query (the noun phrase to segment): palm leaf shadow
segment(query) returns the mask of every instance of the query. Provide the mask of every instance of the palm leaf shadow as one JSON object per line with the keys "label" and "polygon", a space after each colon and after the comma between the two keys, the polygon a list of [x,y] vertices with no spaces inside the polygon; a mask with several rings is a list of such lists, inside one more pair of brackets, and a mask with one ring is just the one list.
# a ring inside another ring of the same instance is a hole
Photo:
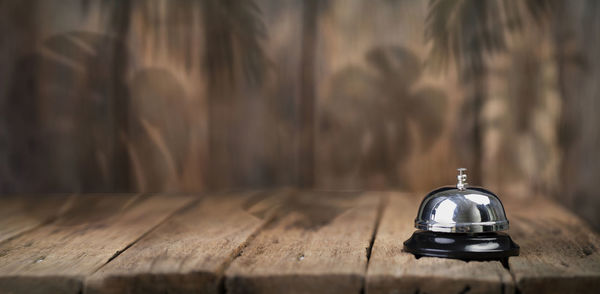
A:
{"label": "palm leaf shadow", "polygon": [[369,68],[349,66],[339,72],[333,77],[331,94],[322,119],[321,128],[332,144],[334,152],[328,155],[336,173],[346,173],[354,168],[358,168],[361,175],[366,178],[375,174],[384,174],[389,183],[404,185],[399,176],[398,168],[408,157],[412,150],[413,141],[408,125],[415,124],[425,153],[441,134],[446,97],[444,93],[431,87],[423,86],[416,86],[422,71],[422,63],[416,55],[406,48],[391,46],[374,48],[365,55]]}
{"label": "palm leaf shadow", "polygon": [[[114,71],[109,65],[113,58],[106,49],[122,45],[115,45],[118,41],[106,35],[86,32],[72,32],[52,36],[44,41],[38,50],[18,60],[7,106],[13,110],[4,119],[22,133],[15,133],[11,141],[9,152],[14,162],[8,163],[15,177],[37,182],[27,186],[40,191],[54,190],[69,191],[82,189],[89,191],[107,191],[124,188],[125,173],[116,167],[120,162],[123,147],[115,135],[116,127],[125,123],[113,110],[128,102],[128,94],[125,90],[125,81],[114,75]],[[116,99],[112,91],[121,91],[120,99]],[[28,117],[27,122],[22,119]]]}
{"label": "palm leaf shadow", "polygon": [[554,0],[537,0],[515,1],[503,0],[489,1],[467,0],[462,1],[444,0],[430,0],[428,7],[428,11],[426,19],[425,40],[433,45],[430,54],[430,64],[436,69],[445,69],[453,61],[462,78],[468,80],[478,73],[485,65],[485,57],[507,51],[507,38],[509,34],[522,31],[525,25],[524,20],[529,17],[539,25],[551,17],[556,6]]}
{"label": "palm leaf shadow", "polygon": [[[140,39],[147,46],[153,46],[158,49],[151,51],[157,54],[166,54],[190,70],[194,68],[201,69],[207,80],[206,97],[208,97],[208,159],[208,168],[213,172],[207,173],[209,186],[224,180],[234,171],[227,160],[236,151],[230,151],[235,131],[238,128],[230,118],[222,113],[223,109],[231,110],[232,103],[236,103],[236,89],[261,86],[269,63],[261,44],[267,37],[266,28],[262,20],[262,12],[254,1],[212,0],[164,1],[107,0],[100,2],[100,13],[107,17],[107,30],[117,38],[125,41],[129,38],[134,14],[141,23]],[[89,12],[95,7],[88,1],[84,1],[83,10]],[[162,42],[166,42],[166,52],[161,52]],[[197,52],[193,52],[199,43],[203,45]],[[150,45],[148,40],[155,40]]]}
{"label": "palm leaf shadow", "polygon": [[[267,38],[266,26],[262,20],[262,13],[255,1],[216,0],[156,1],[110,0],[100,2],[100,15],[108,15],[108,30],[119,38],[127,39],[132,22],[133,11],[138,12],[144,28],[143,32],[157,42],[164,39],[167,43],[167,54],[177,58],[189,68],[193,65],[191,58],[191,51],[195,47],[192,41],[195,37],[194,22],[198,19],[202,20],[202,25],[205,47],[205,53],[199,66],[205,69],[211,84],[230,83],[235,82],[236,63],[239,62],[241,70],[247,82],[254,85],[260,85],[263,80],[266,67],[269,63],[260,43]],[[89,0],[84,0],[82,7],[85,13],[89,13],[93,7]],[[167,26],[166,35],[162,29]],[[159,43],[151,44],[158,47]],[[239,57],[235,56],[238,51]]]}
{"label": "palm leaf shadow", "polygon": [[[456,130],[455,143],[466,147],[459,150],[459,156],[464,159],[472,160],[471,167],[475,181],[480,180],[483,154],[482,146],[483,136],[483,124],[481,114],[486,96],[486,86],[485,77],[487,73],[486,59],[490,56],[507,51],[507,35],[523,29],[525,17],[532,17],[539,25],[551,14],[554,5],[552,0],[505,1],[507,0],[489,1],[467,0],[462,1],[442,0],[430,0],[428,7],[428,13],[426,19],[425,40],[433,45],[429,55],[429,65],[438,70],[445,70],[453,62],[463,84],[469,85],[471,90],[462,106],[460,111],[463,119]],[[465,142],[473,143],[465,146]]]}

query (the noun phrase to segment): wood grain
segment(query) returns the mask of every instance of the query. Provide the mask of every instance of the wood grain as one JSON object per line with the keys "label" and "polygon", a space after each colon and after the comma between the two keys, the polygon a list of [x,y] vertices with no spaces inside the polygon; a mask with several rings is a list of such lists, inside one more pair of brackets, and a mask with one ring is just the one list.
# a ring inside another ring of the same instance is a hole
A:
{"label": "wood grain", "polygon": [[286,191],[266,193],[240,193],[209,196],[193,207],[167,221],[154,231],[135,244],[116,259],[109,263],[86,281],[86,293],[218,293],[224,269],[239,252],[246,243],[269,219],[274,211],[285,197]]}
{"label": "wood grain", "polygon": [[72,199],[74,196],[58,195],[24,195],[6,196],[0,197],[0,243],[37,227],[52,220],[62,213],[69,203],[68,199]]}
{"label": "wood grain", "polygon": [[367,254],[375,227],[379,201],[378,193],[367,194],[315,191],[292,196],[279,211],[277,217],[266,227],[255,238],[240,254],[226,271],[225,291],[228,293],[359,293],[364,283],[364,276],[367,264]]}
{"label": "wood grain", "polygon": [[413,224],[416,213],[422,197],[406,194],[392,193],[388,197],[373,247],[368,269],[366,293],[370,294],[381,293],[514,293],[514,286],[510,273],[497,261],[482,262],[476,261],[467,262],[456,260],[424,257],[417,259],[411,254],[402,251],[404,241],[409,238],[415,230]]}
{"label": "wood grain", "polygon": [[509,265],[521,293],[598,293],[600,289],[600,237],[584,222],[570,212],[551,201],[541,198],[521,202],[515,201],[505,203],[511,227],[509,233],[521,247],[520,256],[509,259]]}
{"label": "wood grain", "polygon": [[124,293],[362,293],[486,293],[595,293],[600,287],[600,237],[576,216],[553,202],[542,198],[524,202],[503,199],[511,226],[509,234],[521,247],[521,256],[509,258],[510,272],[498,262],[473,262],[425,257],[418,259],[402,251],[403,243],[413,232],[413,220],[421,199],[420,195],[391,192],[371,192],[367,193],[279,190],[274,192],[250,192],[213,195],[202,198],[160,195],[87,195],[70,197],[0,199],[0,211],[8,213],[0,219],[0,232],[9,237],[0,242],[0,293]]}
{"label": "wood grain", "polygon": [[129,246],[175,211],[191,201],[192,197],[174,196],[151,196],[143,199],[134,195],[89,195],[78,197],[68,211],[54,222],[36,229],[4,243],[0,247],[0,293],[77,293],[81,291],[83,277],[90,274]]}

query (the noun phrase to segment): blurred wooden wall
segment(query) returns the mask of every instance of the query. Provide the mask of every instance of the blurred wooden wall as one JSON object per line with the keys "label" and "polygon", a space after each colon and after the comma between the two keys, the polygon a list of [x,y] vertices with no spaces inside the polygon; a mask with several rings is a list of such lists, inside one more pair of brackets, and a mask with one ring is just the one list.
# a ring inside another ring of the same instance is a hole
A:
{"label": "blurred wooden wall", "polygon": [[[600,198],[593,185],[600,175],[599,86],[600,9],[595,1],[469,1],[457,2],[435,1],[353,0],[153,1],[34,0],[14,1],[0,0],[0,189],[2,193],[37,192],[161,191],[176,192],[290,186],[336,189],[381,189],[398,188],[423,192],[455,181],[455,167],[471,168],[471,182],[517,198],[541,194],[555,197],[600,227]],[[446,52],[450,61],[441,68],[435,64],[436,28],[449,38],[504,42],[481,49],[475,46],[462,54]],[[519,24],[505,30],[495,22],[495,7],[514,7],[519,10]],[[464,14],[458,27],[442,22],[446,11]],[[469,78],[465,78],[465,56],[480,62]]]}

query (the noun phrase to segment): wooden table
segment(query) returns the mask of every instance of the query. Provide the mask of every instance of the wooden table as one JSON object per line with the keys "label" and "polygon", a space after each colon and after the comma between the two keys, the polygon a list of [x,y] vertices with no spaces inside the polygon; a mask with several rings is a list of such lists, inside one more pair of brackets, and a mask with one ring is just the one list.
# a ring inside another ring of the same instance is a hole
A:
{"label": "wooden table", "polygon": [[545,199],[523,202],[504,200],[511,227],[509,233],[521,247],[521,256],[510,258],[507,265],[496,261],[478,262],[431,258],[416,258],[402,251],[402,242],[415,231],[412,224],[422,195],[393,192],[359,192],[299,191],[287,189],[267,192],[236,192],[197,196],[151,195],[65,195],[0,197],[0,293],[307,293],[600,293],[600,237],[573,214]]}

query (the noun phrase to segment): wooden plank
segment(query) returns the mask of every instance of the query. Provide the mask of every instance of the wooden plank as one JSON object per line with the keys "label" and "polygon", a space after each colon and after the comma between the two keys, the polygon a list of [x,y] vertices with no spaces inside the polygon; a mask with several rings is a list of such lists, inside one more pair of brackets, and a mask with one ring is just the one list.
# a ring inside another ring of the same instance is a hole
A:
{"label": "wooden plank", "polygon": [[231,293],[359,293],[364,283],[364,278],[367,262],[367,254],[376,222],[378,206],[380,198],[376,195],[368,195],[355,193],[329,192],[305,192],[290,197],[279,212],[273,222],[266,226],[232,263],[226,271],[225,292]]}
{"label": "wooden plank", "polygon": [[86,293],[218,293],[224,269],[239,252],[246,243],[270,218],[274,210],[289,191],[266,193],[240,193],[207,197],[195,206],[172,218],[130,248],[117,258],[105,266],[86,281]]}
{"label": "wooden plank", "polygon": [[600,236],[594,232],[579,218],[550,200],[538,198],[520,202],[510,202],[504,203],[511,226],[509,232],[512,237],[521,247],[520,256],[509,259],[509,265],[521,293],[598,293],[600,289]]}
{"label": "wooden plank", "polygon": [[458,260],[424,257],[417,259],[411,254],[402,251],[404,241],[409,238],[415,230],[413,225],[418,207],[422,199],[421,195],[413,195],[393,193],[388,197],[373,247],[368,269],[366,293],[370,294],[381,293],[514,293],[514,286],[510,273],[497,261],[480,262],[476,261],[465,262]]}
{"label": "wooden plank", "polygon": [[69,195],[12,195],[0,197],[0,243],[12,238],[37,227],[52,220],[58,216],[68,204]]}
{"label": "wooden plank", "polygon": [[108,261],[114,256],[129,246],[144,234],[167,218],[172,213],[191,201],[192,197],[172,196],[153,196],[137,201],[138,197],[130,195],[85,195],[77,198],[67,212],[55,221],[1,244],[0,249],[0,293],[80,293],[83,276],[90,274]]}

